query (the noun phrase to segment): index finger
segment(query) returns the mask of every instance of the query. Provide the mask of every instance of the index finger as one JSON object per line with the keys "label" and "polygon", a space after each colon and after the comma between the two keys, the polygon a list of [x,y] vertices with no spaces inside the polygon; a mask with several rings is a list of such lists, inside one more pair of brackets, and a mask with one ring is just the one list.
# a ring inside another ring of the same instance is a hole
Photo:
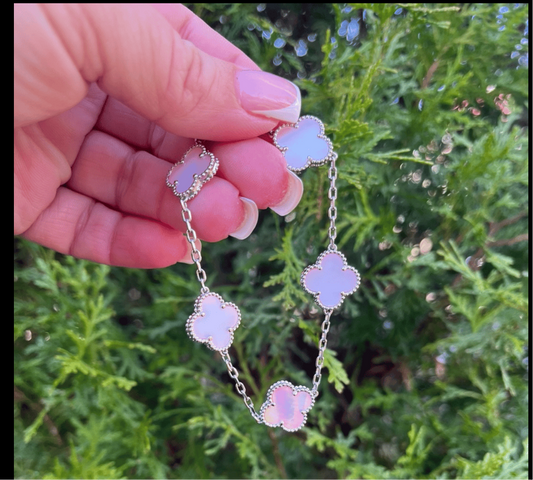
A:
{"label": "index finger", "polygon": [[182,39],[189,41],[202,51],[212,56],[250,70],[261,70],[258,66],[246,55],[238,48],[213,29],[186,7],[180,4],[153,4],[152,6],[160,13],[164,16],[169,23],[176,31]]}

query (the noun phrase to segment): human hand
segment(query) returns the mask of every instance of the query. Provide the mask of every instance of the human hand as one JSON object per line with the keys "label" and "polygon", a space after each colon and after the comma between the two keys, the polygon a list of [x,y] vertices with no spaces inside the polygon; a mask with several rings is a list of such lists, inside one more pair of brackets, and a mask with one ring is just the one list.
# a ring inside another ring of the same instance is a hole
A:
{"label": "human hand", "polygon": [[288,170],[279,150],[260,137],[281,122],[296,122],[300,112],[299,90],[293,83],[261,71],[251,60],[182,5],[95,5],[15,4],[14,27],[14,233],[65,254],[105,264],[139,268],[164,267],[179,261],[190,263],[190,247],[184,237],[179,201],[164,183],[168,170],[198,138],[211,141],[206,145],[220,160],[219,172],[189,204],[199,240],[218,241],[230,235],[243,239],[251,233],[257,220],[257,208],[270,208],[284,216],[298,204],[303,190],[302,181]]}

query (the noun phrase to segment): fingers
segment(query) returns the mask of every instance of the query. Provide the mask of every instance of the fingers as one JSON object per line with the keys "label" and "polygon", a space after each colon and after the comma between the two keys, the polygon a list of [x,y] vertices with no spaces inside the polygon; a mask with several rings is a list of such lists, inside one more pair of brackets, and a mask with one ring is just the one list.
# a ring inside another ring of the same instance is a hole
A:
{"label": "fingers", "polygon": [[[82,194],[104,203],[118,210],[158,221],[184,232],[185,226],[182,220],[180,202],[166,185],[165,179],[172,164],[143,151],[137,151],[128,145],[106,134],[99,132],[94,132],[88,135],[75,163],[68,187]],[[213,179],[204,188],[202,192],[188,204],[193,216],[193,225],[200,239],[210,241],[218,241],[239,230],[244,220],[245,211],[237,189],[227,181],[220,179]]]}
{"label": "fingers", "polygon": [[[241,239],[249,236],[257,221],[257,204],[261,208],[276,207],[283,203],[290,185],[289,175],[274,147],[259,139],[224,145],[219,152],[220,165],[231,163],[229,176],[231,180],[216,176],[203,186],[199,194],[188,203],[193,219],[192,224],[199,238],[206,241],[218,241],[230,235]],[[170,163],[143,151],[136,151],[130,146],[102,132],[93,132],[88,135],[76,161],[68,187],[121,211],[155,220],[182,231],[186,229],[181,217],[181,207],[179,201],[165,183],[166,176],[171,167]],[[180,159],[184,151],[175,156]]]}
{"label": "fingers", "polygon": [[53,201],[57,188],[68,180],[71,173],[70,167],[74,162],[79,149],[88,133],[94,126],[105,100],[105,94],[95,86],[91,86],[88,95],[73,109],[34,125],[14,129],[14,234],[24,233],[36,219],[43,209]]}
{"label": "fingers", "polygon": [[[299,177],[287,169],[285,160],[280,151],[269,142],[258,138],[224,144],[209,142],[207,146],[221,161],[217,176],[228,180],[239,189],[241,196],[252,199],[260,209],[271,207],[278,215],[285,215],[292,211],[300,201],[303,191],[303,184]],[[134,147],[147,150],[157,157],[173,162],[178,161],[183,153],[193,145],[193,140],[173,135],[154,125],[121,103],[110,97],[101,115],[96,128],[117,137]]]}
{"label": "fingers", "polygon": [[[86,95],[88,83],[96,81],[105,92],[123,102],[138,113],[174,134],[187,137],[229,141],[257,136],[274,128],[279,121],[297,121],[300,109],[300,93],[295,85],[281,78],[255,69],[248,70],[221,58],[247,62],[224,42],[212,47],[222,52],[218,57],[212,56],[182,37],[160,12],[148,5],[100,4],[43,4],[15,6],[15,122],[20,125],[43,119],[72,107]],[[198,41],[206,25],[193,19],[190,12],[184,22],[173,21],[187,37]]]}
{"label": "fingers", "polygon": [[177,161],[184,152],[194,144],[194,139],[178,136],[170,133],[141,116],[119,101],[109,97],[101,113],[95,128],[121,140],[137,149],[145,150],[158,157],[173,163]]}
{"label": "fingers", "polygon": [[234,64],[245,69],[256,70],[260,70],[258,66],[240,50],[214,30],[187,8],[180,4],[151,4],[151,6],[164,16],[174,30],[176,30],[183,40],[188,40],[198,48],[209,55]]}
{"label": "fingers", "polygon": [[296,207],[300,200],[303,192],[303,183],[296,175],[288,170],[286,162],[279,149],[259,138],[239,142],[220,144],[210,143],[209,148],[220,161],[220,165],[217,175],[229,181],[238,188],[242,196],[252,199],[261,210],[270,207],[280,215],[286,215]]}
{"label": "fingers", "polygon": [[62,253],[108,265],[135,268],[162,268],[178,262],[192,263],[190,255],[191,248],[184,236],[175,230],[153,221],[124,215],[67,188],[60,187],[54,200],[41,214],[34,224],[23,234],[25,238]]}
{"label": "fingers", "polygon": [[53,201],[56,189],[69,178],[71,172],[68,164],[65,160],[63,154],[53,145],[48,140],[43,134],[38,125],[14,129],[14,198],[15,202],[14,215],[14,233],[19,234],[24,232],[36,219],[44,206],[49,204]]}

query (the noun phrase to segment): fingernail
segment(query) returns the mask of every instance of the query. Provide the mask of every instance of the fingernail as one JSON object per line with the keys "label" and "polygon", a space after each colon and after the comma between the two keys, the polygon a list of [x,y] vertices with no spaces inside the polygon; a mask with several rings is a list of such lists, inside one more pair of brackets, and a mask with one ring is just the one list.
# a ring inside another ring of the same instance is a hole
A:
{"label": "fingernail", "polygon": [[235,83],[237,94],[243,108],[247,111],[254,114],[259,114],[274,119],[291,123],[295,123],[298,119],[300,115],[301,103],[301,97],[299,88],[291,82],[278,76],[262,71],[243,70],[237,73],[235,79]]}
{"label": "fingernail", "polygon": [[242,240],[247,238],[251,234],[255,227],[257,223],[258,219],[258,208],[254,201],[240,196],[240,200],[243,202],[245,215],[244,216],[244,220],[236,231],[229,235],[233,237]]}
{"label": "fingernail", "polygon": [[[180,262],[182,263],[189,264],[193,264],[194,262],[192,258],[192,248],[191,244],[187,241],[187,252],[184,257]],[[201,242],[199,239],[195,240],[195,245],[198,250],[201,251]]]}
{"label": "fingernail", "polygon": [[269,208],[281,216],[284,216],[288,214],[296,208],[301,199],[304,189],[302,180],[293,172],[289,170],[289,182],[287,190],[284,197],[281,202],[277,205]]}

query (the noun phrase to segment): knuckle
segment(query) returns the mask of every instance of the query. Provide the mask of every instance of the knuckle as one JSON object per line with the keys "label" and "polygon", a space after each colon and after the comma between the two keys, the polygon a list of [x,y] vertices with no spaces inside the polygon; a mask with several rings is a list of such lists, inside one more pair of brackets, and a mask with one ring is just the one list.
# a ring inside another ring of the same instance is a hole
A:
{"label": "knuckle", "polygon": [[115,207],[122,208],[127,193],[134,180],[136,165],[138,164],[137,159],[139,152],[130,151],[125,156],[122,162],[115,187]]}
{"label": "knuckle", "polygon": [[213,76],[208,75],[205,63],[208,59],[188,41],[183,41],[185,48],[180,52],[181,58],[176,70],[177,79],[172,72],[169,76],[169,84],[168,88],[169,94],[175,98],[180,106],[180,110],[178,114],[183,117],[187,117],[209,96],[213,86]]}

